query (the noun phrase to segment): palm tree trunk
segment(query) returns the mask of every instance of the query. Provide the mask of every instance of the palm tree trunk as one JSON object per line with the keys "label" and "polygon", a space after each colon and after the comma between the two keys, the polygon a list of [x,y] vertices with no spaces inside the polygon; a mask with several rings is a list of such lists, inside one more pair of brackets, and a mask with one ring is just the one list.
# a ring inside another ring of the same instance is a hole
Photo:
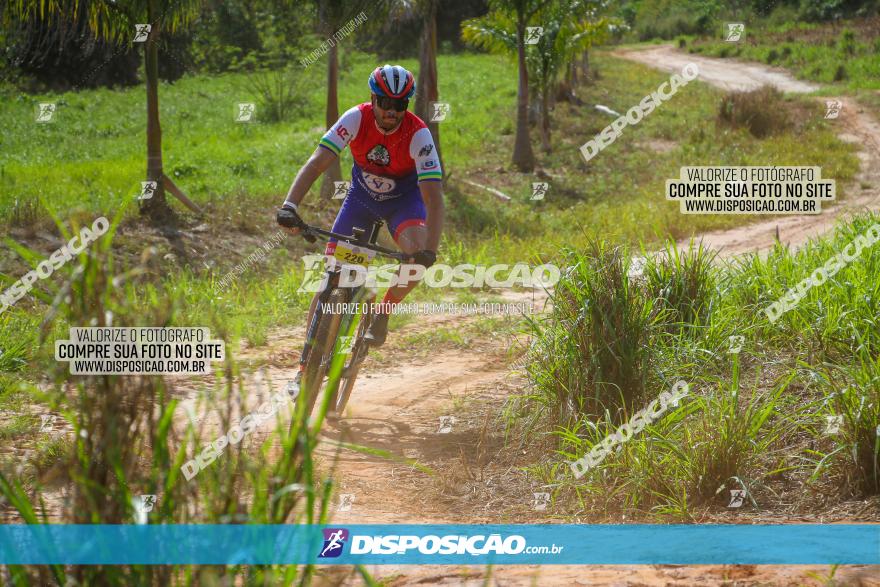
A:
{"label": "palm tree trunk", "polygon": [[539,123],[540,111],[540,96],[536,92],[534,84],[528,86],[528,122],[529,128],[533,127]]}
{"label": "palm tree trunk", "polygon": [[439,127],[439,122],[430,122],[430,114],[431,103],[439,100],[437,65],[437,31],[436,22],[437,0],[429,0],[426,11],[420,43],[419,73],[417,83],[415,110],[415,114],[427,124],[433,138],[438,157],[441,161],[441,167],[445,170],[442,162]]}
{"label": "palm tree trunk", "polygon": [[549,103],[550,98],[549,91],[549,83],[545,83],[543,88],[541,90],[540,106],[541,116],[541,132],[542,148],[544,152],[548,153],[552,150],[550,138],[550,126]]}
{"label": "palm tree trunk", "polygon": [[[338,46],[335,41],[330,48],[328,54],[327,85],[327,101],[325,118],[326,128],[329,129],[339,119],[338,96]],[[335,191],[334,182],[342,180],[340,161],[338,157],[327,170],[322,181],[320,193],[322,199],[331,199]]]}
{"label": "palm tree trunk", "polygon": [[519,75],[518,82],[516,128],[515,140],[513,156],[513,163],[520,171],[531,172],[534,168],[535,160],[530,141],[528,122],[528,75],[525,57],[525,20],[520,17],[517,28],[518,71]]}
{"label": "palm tree trunk", "polygon": [[141,212],[149,217],[155,225],[166,225],[175,216],[167,202],[162,180],[163,170],[161,134],[158,93],[158,40],[160,33],[160,23],[158,5],[158,0],[148,0],[148,21],[153,24],[145,47],[145,69],[147,97],[147,181],[156,181],[156,188],[151,199],[142,200]]}

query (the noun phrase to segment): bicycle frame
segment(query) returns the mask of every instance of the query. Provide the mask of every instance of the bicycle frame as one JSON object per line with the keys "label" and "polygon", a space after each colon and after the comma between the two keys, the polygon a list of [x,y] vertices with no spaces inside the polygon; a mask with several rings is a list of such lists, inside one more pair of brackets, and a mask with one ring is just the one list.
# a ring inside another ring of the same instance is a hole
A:
{"label": "bicycle frame", "polygon": [[[376,244],[380,230],[384,225],[384,221],[380,219],[373,223],[368,237],[364,238],[366,231],[358,227],[352,228],[353,235],[349,236],[340,234],[307,225],[303,230],[304,235],[333,237],[338,240],[374,251],[385,256],[393,258],[402,262],[409,258],[407,254],[385,248]],[[332,291],[338,288],[341,267],[327,269],[330,274],[324,289],[320,294],[317,305],[308,329],[301,359],[303,363],[307,361],[312,348],[319,323],[324,314],[324,307]],[[351,336],[351,330],[357,326],[357,322],[352,314],[345,314],[340,325],[340,333],[346,332],[346,336]],[[339,353],[340,339],[337,337],[328,371],[332,374],[335,367],[344,360],[345,353]],[[364,286],[358,286],[349,289],[350,293],[346,297],[345,302],[359,303],[364,297]],[[338,377],[334,383],[338,384]]]}

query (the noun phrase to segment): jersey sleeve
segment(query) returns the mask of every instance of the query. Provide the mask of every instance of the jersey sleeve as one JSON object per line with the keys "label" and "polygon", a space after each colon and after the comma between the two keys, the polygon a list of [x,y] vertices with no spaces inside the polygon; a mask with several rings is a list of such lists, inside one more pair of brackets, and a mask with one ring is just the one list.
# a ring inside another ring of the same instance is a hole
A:
{"label": "jersey sleeve", "polygon": [[361,118],[361,113],[358,107],[356,106],[345,112],[333,126],[324,134],[318,145],[327,149],[338,156],[341,152],[355,137],[360,126]]}
{"label": "jersey sleeve", "polygon": [[418,180],[418,182],[427,181],[438,181],[442,180],[442,172],[438,155],[430,131],[427,127],[423,127],[414,133],[410,145],[410,155],[415,162]]}

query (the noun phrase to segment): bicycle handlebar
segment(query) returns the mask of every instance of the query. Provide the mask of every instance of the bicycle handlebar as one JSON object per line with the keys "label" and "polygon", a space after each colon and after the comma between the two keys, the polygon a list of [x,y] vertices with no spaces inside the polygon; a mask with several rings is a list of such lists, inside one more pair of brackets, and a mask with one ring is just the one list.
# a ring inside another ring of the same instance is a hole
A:
{"label": "bicycle handlebar", "polygon": [[407,261],[411,255],[386,248],[357,238],[352,235],[343,235],[309,225],[303,222],[298,222],[298,216],[288,210],[283,209],[278,211],[277,216],[277,221],[279,225],[291,228],[299,228],[302,232],[303,237],[309,242],[314,243],[317,236],[321,236],[332,238],[370,250],[387,257],[395,259],[401,262]]}

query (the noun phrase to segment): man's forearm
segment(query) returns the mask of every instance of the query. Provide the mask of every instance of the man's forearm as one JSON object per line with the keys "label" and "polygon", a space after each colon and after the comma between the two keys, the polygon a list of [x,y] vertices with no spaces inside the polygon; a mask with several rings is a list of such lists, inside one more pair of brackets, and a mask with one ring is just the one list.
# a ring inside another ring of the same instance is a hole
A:
{"label": "man's forearm", "polygon": [[285,203],[291,203],[298,207],[311,187],[318,178],[332,163],[336,156],[330,153],[326,149],[318,148],[313,154],[308,161],[300,170],[296,176],[288,192]]}
{"label": "man's forearm", "polygon": [[300,169],[288,192],[285,203],[293,203],[296,207],[301,203],[309,189],[316,180],[320,176],[321,172],[316,170],[312,165],[307,164]]}

